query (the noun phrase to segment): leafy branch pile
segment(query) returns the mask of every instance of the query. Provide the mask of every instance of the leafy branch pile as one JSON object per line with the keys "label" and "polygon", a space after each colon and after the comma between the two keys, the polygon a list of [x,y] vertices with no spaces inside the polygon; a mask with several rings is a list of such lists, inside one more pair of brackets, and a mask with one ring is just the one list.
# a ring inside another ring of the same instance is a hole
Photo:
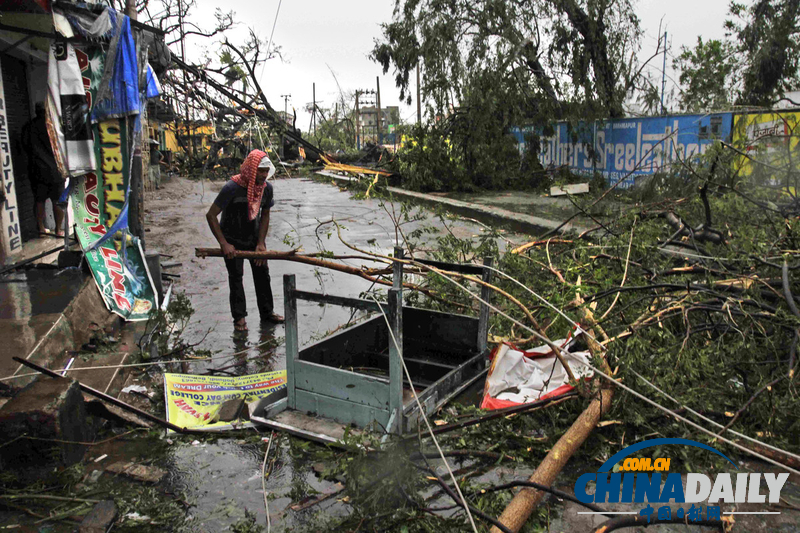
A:
{"label": "leafy branch pile", "polygon": [[[523,248],[496,255],[497,267],[580,323],[582,312],[591,311],[608,340],[604,343],[609,366],[617,370],[617,378],[652,397],[654,393],[634,372],[641,374],[678,401],[730,427],[779,447],[797,451],[796,347],[800,317],[798,306],[798,205],[794,189],[771,185],[757,172],[745,180],[734,175],[732,155],[717,151],[708,155],[710,161],[696,167],[686,161],[674,175],[657,178],[639,193],[615,195],[615,201],[626,205],[621,215],[588,199],[582,213],[597,222],[597,227],[579,238],[543,238]],[[662,414],[628,398],[616,404],[612,416],[624,418],[615,436],[628,442],[649,434],[702,438],[697,432],[664,418]],[[527,305],[544,333],[551,338],[563,338],[574,326],[515,282],[499,279],[495,284]],[[494,316],[490,334],[523,346],[542,343],[504,318]],[[493,249],[484,244],[471,255],[462,247],[448,246],[438,252],[440,260],[474,260]],[[794,187],[797,174],[791,165],[778,178],[778,183]],[[532,326],[518,307],[499,302],[509,315]],[[452,292],[451,284],[440,279],[430,279],[438,292]],[[465,303],[471,299],[459,290],[446,298]]]}
{"label": "leafy branch pile", "polygon": [[[716,433],[791,468],[797,468],[799,424],[797,416],[797,349],[800,323],[798,221],[800,210],[794,136],[766,150],[745,155],[741,149],[719,143],[701,159],[678,161],[670,174],[657,175],[632,192],[607,191],[586,199],[572,198],[579,216],[595,225],[580,235],[543,236],[530,243],[500,252],[498,232],[486,233],[479,242],[459,239],[451,233],[439,238],[433,254],[440,261],[479,262],[488,255],[510,279],[495,276],[494,306],[550,340],[565,337],[574,327],[561,313],[591,330],[605,348],[601,352],[617,380],[709,430],[705,433],[620,390],[607,416],[613,421],[596,430],[581,451],[584,460],[604,460],[626,444],[653,437],[681,437],[708,443],[741,460],[750,455],[713,437]],[[475,459],[474,467],[482,472],[492,467],[476,459],[478,450],[498,450],[497,461],[513,460],[518,465],[535,465],[574,421],[602,382],[598,377],[582,401],[570,401],[515,422],[494,423],[442,437],[443,448]],[[478,308],[475,299],[436,272],[428,272],[424,285],[437,299],[411,294],[413,304],[459,313],[456,306]],[[498,314],[492,314],[491,339],[530,348],[543,341]],[[667,451],[684,470],[714,467],[706,456],[687,449]],[[407,522],[429,523],[430,508],[415,499],[413,489],[405,488],[414,502],[401,508]],[[486,511],[511,497],[476,495],[470,502]],[[526,446],[523,440],[544,429],[543,445]],[[366,520],[385,524],[386,516],[369,511]],[[752,437],[787,454],[740,437]],[[478,486],[468,481],[461,488],[466,492]],[[461,407],[452,417],[470,414]],[[398,520],[400,510],[387,516]],[[694,414],[716,421],[716,426]],[[388,483],[384,490],[399,490]]]}

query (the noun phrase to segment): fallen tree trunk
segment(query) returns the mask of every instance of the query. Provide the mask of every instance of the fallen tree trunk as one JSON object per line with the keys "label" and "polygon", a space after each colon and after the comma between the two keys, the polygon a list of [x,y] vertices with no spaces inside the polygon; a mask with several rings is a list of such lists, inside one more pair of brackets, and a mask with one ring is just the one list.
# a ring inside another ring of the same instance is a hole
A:
{"label": "fallen tree trunk", "polygon": [[[609,411],[613,396],[613,389],[606,388],[601,390],[570,428],[558,441],[529,479],[530,482],[551,487],[555,479],[567,462],[592,432],[603,415]],[[520,491],[509,504],[499,519],[500,522],[514,532],[518,532],[546,493],[535,489],[526,488]],[[501,531],[494,526],[490,532],[497,533]]]}

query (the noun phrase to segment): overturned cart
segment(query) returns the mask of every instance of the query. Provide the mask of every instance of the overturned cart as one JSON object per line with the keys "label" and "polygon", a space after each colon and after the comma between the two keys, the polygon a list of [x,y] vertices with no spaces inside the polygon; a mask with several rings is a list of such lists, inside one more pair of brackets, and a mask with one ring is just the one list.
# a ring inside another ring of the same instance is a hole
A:
{"label": "overturned cart", "polygon": [[[481,302],[478,318],[404,306],[402,302],[402,263],[394,262],[394,287],[389,290],[388,303],[301,291],[295,288],[295,275],[284,275],[287,385],[285,396],[279,399],[269,397],[251,407],[251,421],[318,441],[334,443],[341,441],[348,427],[373,429],[387,433],[399,434],[416,428],[419,420],[419,406],[415,400],[403,368],[403,357],[420,403],[428,416],[485,374],[487,360],[488,306]],[[298,300],[345,306],[379,313],[371,318],[302,349],[298,345]],[[431,266],[445,270],[478,276],[487,283],[491,275],[490,269],[477,265],[463,265],[421,261]],[[485,285],[481,287],[481,299],[488,303],[490,291]]]}

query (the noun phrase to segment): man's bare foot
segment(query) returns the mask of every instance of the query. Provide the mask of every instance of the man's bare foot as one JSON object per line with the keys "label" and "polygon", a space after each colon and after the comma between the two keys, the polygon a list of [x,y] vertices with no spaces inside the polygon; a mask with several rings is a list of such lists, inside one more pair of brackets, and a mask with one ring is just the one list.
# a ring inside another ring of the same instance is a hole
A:
{"label": "man's bare foot", "polygon": [[275,324],[281,324],[285,322],[285,321],[284,317],[273,312],[269,315],[265,317],[262,317],[262,322],[269,322]]}
{"label": "man's bare foot", "polygon": [[245,318],[242,318],[234,322],[234,327],[235,331],[248,331],[247,323]]}

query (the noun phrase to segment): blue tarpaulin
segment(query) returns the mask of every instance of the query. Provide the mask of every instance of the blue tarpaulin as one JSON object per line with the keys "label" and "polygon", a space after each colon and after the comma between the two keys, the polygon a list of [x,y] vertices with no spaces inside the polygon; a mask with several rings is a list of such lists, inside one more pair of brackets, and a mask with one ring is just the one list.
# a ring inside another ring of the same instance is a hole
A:
{"label": "blue tarpaulin", "polygon": [[161,94],[161,90],[159,82],[152,69],[148,63],[147,68],[147,75],[146,92],[145,97],[149,99],[157,97]]}
{"label": "blue tarpaulin", "polygon": [[92,110],[92,122],[98,122],[108,118],[119,117],[140,113],[140,99],[136,48],[131,30],[129,17],[120,14],[117,33],[111,43],[106,61],[106,69],[97,93],[97,99]]}

